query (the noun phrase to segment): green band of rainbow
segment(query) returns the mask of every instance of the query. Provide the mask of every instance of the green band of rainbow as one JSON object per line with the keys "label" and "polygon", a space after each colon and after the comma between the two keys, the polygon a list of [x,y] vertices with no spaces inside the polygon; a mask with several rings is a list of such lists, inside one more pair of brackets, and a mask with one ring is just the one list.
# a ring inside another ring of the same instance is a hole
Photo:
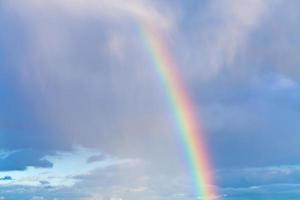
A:
{"label": "green band of rainbow", "polygon": [[202,132],[191,99],[188,94],[187,90],[178,71],[178,69],[169,51],[165,41],[159,31],[149,26],[142,25],[141,31],[147,48],[153,57],[155,66],[162,82],[168,97],[169,97],[179,130],[181,139],[189,162],[189,166],[196,185],[197,198],[208,200],[216,199],[217,196],[213,186],[214,185],[213,176],[213,170],[210,163],[206,149]]}

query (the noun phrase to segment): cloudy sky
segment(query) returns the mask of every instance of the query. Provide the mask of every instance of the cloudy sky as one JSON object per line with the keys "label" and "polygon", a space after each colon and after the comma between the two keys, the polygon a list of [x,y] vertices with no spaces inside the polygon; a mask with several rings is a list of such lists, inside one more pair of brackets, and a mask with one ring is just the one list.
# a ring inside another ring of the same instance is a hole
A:
{"label": "cloudy sky", "polygon": [[295,0],[94,0],[0,0],[0,200],[194,200],[203,198],[195,196],[193,181],[186,163],[186,156],[178,139],[169,104],[164,89],[154,68],[153,58],[147,50],[141,30],[141,23],[150,23],[164,36],[200,117],[207,143],[208,152],[213,166],[219,200],[280,200],[284,199],[295,200],[300,198],[300,15],[300,1]]}

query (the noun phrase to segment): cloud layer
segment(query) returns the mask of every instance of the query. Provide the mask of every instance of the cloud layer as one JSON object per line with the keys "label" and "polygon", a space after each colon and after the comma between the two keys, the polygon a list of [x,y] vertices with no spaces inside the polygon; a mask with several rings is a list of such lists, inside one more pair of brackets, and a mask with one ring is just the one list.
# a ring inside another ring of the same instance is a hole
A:
{"label": "cloud layer", "polygon": [[[12,177],[15,184],[22,177],[24,185],[10,184],[0,189],[4,199],[130,199],[193,199],[193,188],[179,141],[175,136],[177,131],[165,95],[153,66],[153,61],[146,49],[139,27],[141,23],[153,26],[161,31],[168,43],[197,108],[202,118],[213,162],[218,172],[218,182],[223,199],[274,199],[299,197],[299,192],[296,188],[299,183],[298,174],[299,156],[299,81],[299,21],[298,0],[243,0],[183,1],[111,0],[56,0],[44,2],[36,0],[30,0],[22,2],[5,1],[0,4],[0,26],[2,31],[0,35],[0,149],[4,150],[0,155],[1,184],[6,177]],[[57,179],[38,175],[40,169],[60,175],[63,170],[70,172],[69,176],[61,176]],[[70,163],[83,167],[78,173],[71,173]],[[90,149],[97,149],[92,153],[76,150],[76,145]],[[57,183],[63,180],[68,181],[68,188]],[[280,188],[282,192],[272,193]],[[16,177],[9,174],[18,173]]]}

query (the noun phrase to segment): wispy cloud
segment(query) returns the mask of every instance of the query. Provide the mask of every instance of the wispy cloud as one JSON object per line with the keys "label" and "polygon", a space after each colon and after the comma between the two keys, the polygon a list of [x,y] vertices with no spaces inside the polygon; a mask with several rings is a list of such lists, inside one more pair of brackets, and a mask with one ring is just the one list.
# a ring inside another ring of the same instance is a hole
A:
{"label": "wispy cloud", "polygon": [[18,8],[26,12],[32,12],[37,13],[46,12],[46,13],[55,11],[62,12],[73,17],[87,17],[85,16],[100,18],[105,18],[105,20],[124,20],[123,17],[131,17],[135,20],[142,21],[145,23],[150,23],[159,27],[164,28],[168,28],[172,23],[172,21],[166,17],[168,13],[164,9],[164,12],[158,8],[154,2],[142,0],[132,0],[128,1],[116,0],[103,0],[99,1],[95,0],[64,0],[60,1],[56,0],[49,2],[42,2],[35,0],[31,0],[25,3],[17,4],[13,2],[6,3],[14,9]]}

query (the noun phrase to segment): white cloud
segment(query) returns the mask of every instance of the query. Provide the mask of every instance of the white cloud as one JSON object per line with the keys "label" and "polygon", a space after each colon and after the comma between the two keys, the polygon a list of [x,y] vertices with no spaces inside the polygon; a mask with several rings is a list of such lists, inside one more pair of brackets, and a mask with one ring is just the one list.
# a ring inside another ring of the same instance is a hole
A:
{"label": "white cloud", "polygon": [[118,197],[111,197],[110,200],[124,200],[122,198]]}
{"label": "white cloud", "polygon": [[273,85],[273,89],[275,90],[279,90],[295,88],[298,86],[297,82],[290,78],[283,76],[280,76],[276,77],[274,82]]}
{"label": "white cloud", "polygon": [[135,20],[142,21],[142,23],[150,23],[157,26],[161,28],[167,28],[171,26],[171,21],[165,16],[166,12],[161,12],[152,4],[148,1],[144,0],[130,0],[128,1],[116,0],[54,0],[49,2],[47,1],[29,0],[29,1],[18,3],[13,2],[9,2],[8,5],[32,12],[36,13],[49,12],[49,10],[53,11],[53,10],[65,12],[70,15],[74,16],[83,17],[87,16],[96,17],[107,17],[111,19],[122,20],[123,17],[133,17]]}
{"label": "white cloud", "polygon": [[185,53],[185,51],[183,51],[185,62],[190,68],[187,73],[192,80],[211,80],[224,73],[234,74],[238,77],[244,66],[239,66],[235,63],[236,60],[247,47],[250,41],[251,34],[260,29],[263,22],[267,19],[278,4],[278,1],[262,0],[214,0],[208,2],[208,5],[195,16],[199,22],[198,24],[192,24],[193,27],[189,29],[190,31],[190,37],[184,41],[188,46]]}
{"label": "white cloud", "polygon": [[35,196],[30,199],[32,200],[45,200],[45,198],[41,196]]}
{"label": "white cloud", "polygon": [[236,57],[238,51],[242,49],[243,45],[247,42],[247,35],[257,27],[268,10],[269,2],[262,0],[246,0],[242,1],[236,0],[233,1],[223,0],[220,1],[213,1],[211,7],[212,11],[211,12],[213,16],[216,20],[220,20],[217,29],[213,30],[214,32],[210,42],[211,49],[207,48],[212,52],[209,52],[210,60],[210,66],[216,68],[221,67],[227,64],[231,65]]}
{"label": "white cloud", "polygon": [[[73,177],[78,176],[87,175],[96,169],[104,169],[118,165],[135,165],[135,163],[140,162],[136,159],[123,159],[106,155],[101,161],[90,163],[87,162],[91,156],[99,155],[100,152],[94,149],[90,149],[78,147],[70,152],[58,152],[54,155],[50,156],[47,156],[47,160],[51,161],[54,167],[45,169],[29,167],[26,171],[14,171],[9,173],[14,179],[10,181],[1,182],[0,185],[7,186],[21,185],[26,186],[37,186],[35,187],[43,186],[43,182],[47,182],[47,186],[56,187],[69,187],[73,185],[78,181]],[[6,172],[0,172],[1,176],[6,174]]]}

